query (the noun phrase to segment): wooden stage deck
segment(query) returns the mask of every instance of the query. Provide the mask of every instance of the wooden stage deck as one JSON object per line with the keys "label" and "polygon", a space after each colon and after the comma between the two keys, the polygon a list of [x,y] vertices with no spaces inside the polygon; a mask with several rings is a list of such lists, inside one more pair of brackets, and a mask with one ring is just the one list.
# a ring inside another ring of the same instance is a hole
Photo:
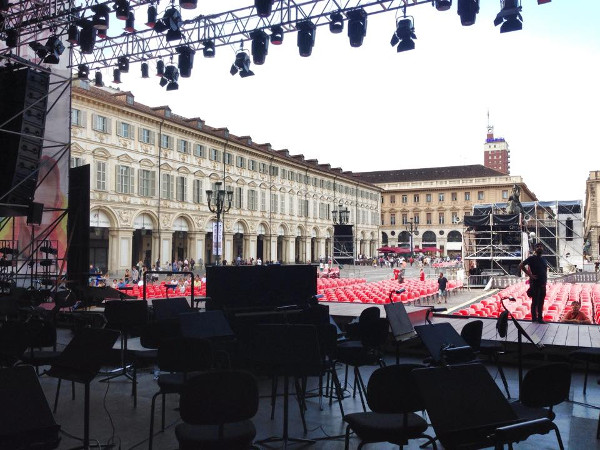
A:
{"label": "wooden stage deck", "polygon": [[[581,347],[600,347],[600,325],[585,325],[553,323],[540,324],[522,320],[518,321],[528,334],[533,335],[546,347],[562,347],[565,351]],[[518,335],[516,327],[509,321],[507,338],[501,338],[497,335],[496,326],[497,318],[467,318],[463,316],[459,316],[440,314],[435,314],[432,319],[432,323],[450,322],[459,334],[464,325],[469,321],[481,319],[483,323],[482,339],[494,341],[502,341],[509,344],[518,342]],[[363,310],[371,306],[378,306],[382,311],[382,317],[386,317],[383,305],[324,302],[330,309],[330,314],[345,323],[352,318],[358,317]],[[424,324],[426,307],[405,306],[413,325]],[[524,339],[524,345],[529,344]]]}

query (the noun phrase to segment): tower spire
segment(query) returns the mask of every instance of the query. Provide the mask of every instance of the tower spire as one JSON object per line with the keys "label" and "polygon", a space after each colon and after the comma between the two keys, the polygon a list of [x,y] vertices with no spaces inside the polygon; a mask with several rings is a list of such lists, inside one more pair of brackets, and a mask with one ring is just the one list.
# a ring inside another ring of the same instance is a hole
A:
{"label": "tower spire", "polygon": [[488,107],[487,114],[487,139],[493,139],[493,127],[490,122],[490,116],[489,109]]}

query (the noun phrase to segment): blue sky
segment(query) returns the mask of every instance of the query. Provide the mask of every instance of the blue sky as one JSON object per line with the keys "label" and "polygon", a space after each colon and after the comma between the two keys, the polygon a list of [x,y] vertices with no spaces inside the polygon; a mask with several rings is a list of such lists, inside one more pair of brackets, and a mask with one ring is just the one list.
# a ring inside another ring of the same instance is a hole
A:
{"label": "blue sky", "polygon": [[[395,12],[370,16],[363,47],[350,48],[346,32],[333,36],[325,26],[318,29],[312,57],[299,57],[295,34],[287,34],[282,46],[270,46],[265,65],[251,67],[256,76],[243,79],[228,74],[236,49],[218,47],[216,59],[196,58],[191,79],[180,79],[180,90],[168,93],[158,86],[158,78],[141,79],[135,66],[123,79],[120,89],[132,90],[138,101],[154,106],[166,104],[180,115],[203,118],[210,126],[227,127],[235,135],[250,135],[256,143],[270,142],[275,147],[353,171],[367,171],[482,163],[488,109],[496,137],[505,137],[511,149],[511,174],[522,176],[531,190],[542,200],[583,199],[588,171],[600,169],[598,133],[600,94],[600,2],[596,0],[556,0],[539,6],[536,0],[523,0],[523,31],[502,34],[492,23],[501,6],[498,0],[483,0],[475,26],[461,27],[454,0],[452,9],[441,13],[428,4],[407,8],[415,20],[416,50],[398,54],[388,43],[395,28]],[[239,1],[202,0],[192,15],[206,14],[251,4],[253,0]]]}

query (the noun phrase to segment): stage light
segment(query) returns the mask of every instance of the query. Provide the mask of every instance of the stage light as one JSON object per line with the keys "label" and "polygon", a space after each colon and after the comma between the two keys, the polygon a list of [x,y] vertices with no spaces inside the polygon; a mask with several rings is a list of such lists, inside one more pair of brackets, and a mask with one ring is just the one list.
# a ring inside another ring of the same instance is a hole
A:
{"label": "stage light", "polygon": [[246,50],[240,45],[240,49],[236,53],[235,60],[230,69],[230,74],[233,76],[239,72],[240,77],[244,78],[249,76],[253,76],[254,74],[250,69],[250,58]]}
{"label": "stage light", "polygon": [[210,40],[206,40],[202,42],[203,46],[203,56],[207,58],[213,58],[215,55],[215,45],[214,41]]}
{"label": "stage light", "polygon": [[445,11],[449,9],[452,5],[452,0],[434,0],[434,4],[437,10],[440,11]]}
{"label": "stage light", "polygon": [[129,61],[128,57],[124,56],[118,58],[117,63],[118,65],[118,69],[123,73],[128,73],[129,71]]}
{"label": "stage light", "polygon": [[271,27],[271,36],[270,38],[271,44],[276,45],[281,45],[283,41],[284,37],[284,33],[283,28],[279,25],[275,25]]}
{"label": "stage light", "polygon": [[334,12],[330,14],[329,19],[330,17],[329,28],[331,33],[337,34],[342,32],[344,28],[344,19],[343,15],[339,12]]}
{"label": "stage light", "polygon": [[164,74],[165,65],[163,61],[162,60],[158,60],[156,66],[156,76],[162,77]]}
{"label": "stage light", "polygon": [[122,83],[121,82],[121,77],[120,79],[121,71],[118,69],[114,69],[113,72],[113,83],[118,84]]}
{"label": "stage light", "polygon": [[7,11],[9,8],[10,4],[8,0],[0,0],[0,11]]}
{"label": "stage light", "polygon": [[135,19],[134,12],[130,11],[127,18],[125,27],[125,31],[132,33],[136,31],[134,25]]}
{"label": "stage light", "polygon": [[191,76],[191,71],[193,67],[193,63],[195,52],[191,47],[187,46],[181,46],[176,48],[176,50],[179,54],[178,59],[178,67],[180,76],[186,78]]}
{"label": "stage light", "polygon": [[94,83],[96,87],[103,87],[104,85],[102,78],[102,73],[99,71],[98,70],[95,74],[95,81]]}
{"label": "stage light", "polygon": [[501,10],[496,17],[494,21],[494,25],[497,26],[501,24],[500,33],[503,33],[521,30],[522,28],[522,17],[520,13],[522,8],[519,0],[504,0],[502,9]]}
{"label": "stage light", "polygon": [[367,21],[367,14],[365,10],[361,8],[347,11],[348,21],[348,35],[350,42],[351,47],[359,47],[361,46],[366,35]]}
{"label": "stage light", "polygon": [[115,9],[117,19],[122,20],[127,20],[129,15],[130,10],[130,6],[128,1],[126,0],[116,0],[113,6],[114,11]]}
{"label": "stage light", "polygon": [[260,17],[269,17],[272,11],[272,6],[274,2],[274,0],[255,0],[254,2],[257,14]]}
{"label": "stage light", "polygon": [[179,76],[179,72],[176,66],[171,64],[166,67],[164,71],[164,75],[161,79],[159,83],[161,87],[167,86],[166,91],[178,90],[178,83],[177,83]]}
{"label": "stage light", "polygon": [[147,14],[147,19],[146,26],[151,27],[149,28],[154,28],[155,25],[157,21],[157,11],[155,6],[151,5],[148,7]]}
{"label": "stage light", "polygon": [[108,29],[109,25],[109,15],[110,11],[108,6],[105,4],[92,5],[91,9],[95,13],[92,19],[92,23],[93,27],[97,30],[104,30]]}
{"label": "stage light", "polygon": [[48,54],[48,50],[45,46],[38,42],[31,42],[30,44],[29,42],[29,47],[35,52],[37,57],[42,59],[46,57]]}
{"label": "stage light", "polygon": [[67,37],[67,42],[68,42],[73,45],[78,45],[79,43],[79,37],[80,35],[78,27],[74,24],[70,24],[68,28]]}
{"label": "stage light", "polygon": [[144,62],[141,64],[141,68],[142,78],[149,78],[149,68],[148,63]]}
{"label": "stage light", "polygon": [[103,39],[107,38],[107,30],[98,30],[97,35],[99,38]]}
{"label": "stage light", "polygon": [[46,48],[48,51],[48,55],[44,58],[43,62],[50,64],[58,64],[60,56],[64,52],[65,48],[64,45],[57,36],[51,36],[48,40],[46,44]]}
{"label": "stage light", "polygon": [[479,0],[458,0],[457,12],[460,17],[461,23],[464,26],[470,26],[474,24],[476,20],[476,16],[479,11]]}
{"label": "stage light", "polygon": [[316,28],[315,24],[309,20],[305,20],[298,22],[296,26],[298,30],[297,35],[297,45],[299,49],[299,54],[303,57],[307,57],[311,55],[313,47],[315,42]]}
{"label": "stage light", "polygon": [[180,7],[184,9],[195,9],[197,6],[197,0],[180,0]]}
{"label": "stage light", "polygon": [[19,36],[17,31],[13,29],[10,29],[6,31],[6,43],[7,47],[12,48],[13,48],[17,47],[18,43],[18,38]]}
{"label": "stage light", "polygon": [[[180,28],[182,24],[182,20],[181,13],[176,8],[172,7],[167,9],[162,19],[167,27],[167,31],[166,40],[169,42],[176,40],[180,40],[182,38],[182,34]],[[156,25],[155,28],[156,31]]]}
{"label": "stage light", "polygon": [[550,0],[538,0],[538,5],[549,3],[552,1]]}
{"label": "stage light", "polygon": [[390,43],[393,47],[398,44],[397,48],[397,52],[401,52],[415,49],[415,44],[413,40],[417,38],[414,32],[414,24],[412,18],[408,17],[403,17],[397,21],[396,30],[393,35]]}
{"label": "stage light", "polygon": [[93,52],[96,39],[97,31],[93,26],[91,21],[85,20],[80,23],[82,28],[80,34],[80,47],[81,53],[86,54],[92,54]]}
{"label": "stage light", "polygon": [[257,65],[263,65],[266,57],[268,53],[269,37],[265,31],[261,30],[253,30],[250,34],[252,41],[251,47],[251,51],[253,59],[253,63]]}
{"label": "stage light", "polygon": [[81,79],[88,79],[89,75],[89,67],[85,64],[79,64],[78,67],[78,78]]}

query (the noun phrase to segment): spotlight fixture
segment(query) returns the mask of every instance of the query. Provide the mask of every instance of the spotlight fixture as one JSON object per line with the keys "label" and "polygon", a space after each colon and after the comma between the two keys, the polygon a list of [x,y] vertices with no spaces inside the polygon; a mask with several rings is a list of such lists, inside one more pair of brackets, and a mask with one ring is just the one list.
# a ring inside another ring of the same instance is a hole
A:
{"label": "spotlight fixture", "polygon": [[458,0],[458,4],[457,11],[463,26],[470,26],[474,24],[476,20],[476,16],[479,11],[479,0]]}
{"label": "spotlight fixture", "polygon": [[97,4],[90,7],[95,14],[92,18],[92,23],[93,27],[97,30],[104,30],[108,29],[109,25],[109,15],[110,11],[109,7],[105,4]]}
{"label": "spotlight fixture", "polygon": [[116,84],[120,84],[121,82],[121,77],[120,79],[121,71],[118,69],[114,69],[113,72],[113,82]]}
{"label": "spotlight fixture", "polygon": [[127,18],[125,27],[125,31],[132,33],[136,31],[134,25],[135,19],[134,12],[130,11]]}
{"label": "spotlight fixture", "polygon": [[494,21],[494,25],[497,26],[501,24],[500,33],[503,33],[522,30],[522,17],[520,13],[522,9],[520,4],[520,0],[504,0],[502,9],[501,10],[496,17]]}
{"label": "spotlight fixture", "polygon": [[239,72],[241,79],[249,76],[253,76],[254,74],[250,69],[250,58],[247,52],[243,47],[243,43],[240,43],[240,49],[236,53],[235,60],[230,69],[230,74],[233,76]]}
{"label": "spotlight fixture", "polygon": [[89,67],[85,64],[79,64],[78,67],[78,78],[81,79],[85,79],[87,80],[89,76]]}
{"label": "spotlight fixture", "polygon": [[95,74],[95,79],[94,83],[96,87],[103,87],[104,85],[102,78],[102,73],[99,71],[98,70]]}
{"label": "spotlight fixture", "polygon": [[156,66],[156,76],[163,77],[165,68],[165,64],[164,63],[162,60],[158,60]]}
{"label": "spotlight fixture", "polygon": [[350,42],[351,47],[359,47],[362,45],[364,37],[366,36],[367,20],[367,14],[365,10],[361,8],[347,11],[348,21],[348,35]]}
{"label": "spotlight fixture", "polygon": [[390,42],[391,46],[397,46],[397,52],[401,52],[409,50],[413,50],[415,46],[413,39],[416,39],[416,36],[414,32],[414,24],[412,18],[408,17],[403,17],[397,21],[396,30],[394,33]]}
{"label": "spotlight fixture", "polygon": [[17,30],[11,29],[10,29],[6,31],[6,43],[7,47],[12,48],[13,48],[17,47],[18,43],[18,38],[19,36]]}
{"label": "spotlight fixture", "polygon": [[261,30],[253,30],[250,34],[252,41],[251,47],[251,51],[253,59],[253,63],[257,65],[263,65],[266,57],[268,53],[269,37],[265,31]]}
{"label": "spotlight fixture", "polygon": [[176,48],[177,53],[179,53],[178,60],[178,67],[180,76],[186,78],[191,76],[191,71],[193,67],[193,63],[195,52],[191,47],[187,46],[181,46]]}
{"label": "spotlight fixture", "polygon": [[130,10],[130,6],[128,1],[126,0],[116,0],[113,6],[114,11],[115,9],[117,19],[122,20],[127,20],[129,15]]}
{"label": "spotlight fixture", "polygon": [[538,5],[549,3],[552,1],[550,0],[538,0]]}
{"label": "spotlight fixture", "polygon": [[434,5],[438,11],[445,11],[451,8],[452,4],[452,0],[434,0],[433,5],[434,3]]}
{"label": "spotlight fixture", "polygon": [[144,62],[141,65],[141,70],[142,78],[149,78],[149,68],[148,63]]}
{"label": "spotlight fixture", "polygon": [[315,24],[309,20],[302,20],[304,21],[297,22],[296,26],[298,31],[297,36],[297,45],[299,49],[299,54],[303,57],[307,57],[311,55],[313,47],[315,42],[316,28]]}
{"label": "spotlight fixture", "polygon": [[71,24],[68,28],[67,37],[67,42],[68,42],[73,45],[78,45],[79,43],[79,37],[80,35],[79,30],[75,24]]}
{"label": "spotlight fixture", "polygon": [[176,66],[171,64],[166,67],[164,71],[164,75],[161,79],[159,83],[161,87],[166,86],[167,91],[177,90],[179,86],[177,82],[179,77],[179,72]]}
{"label": "spotlight fixture", "polygon": [[148,7],[147,14],[147,19],[146,26],[151,27],[149,28],[154,28],[155,25],[157,21],[157,11],[155,6],[151,5]]}
{"label": "spotlight fixture", "polygon": [[118,58],[117,63],[118,65],[118,69],[123,73],[128,73],[129,71],[129,61],[128,57],[124,56]]}
{"label": "spotlight fixture", "polygon": [[31,42],[30,44],[29,42],[29,47],[35,52],[37,57],[42,59],[46,57],[48,53],[48,49],[45,46],[38,42]]}
{"label": "spotlight fixture", "polygon": [[106,39],[107,38],[107,34],[106,30],[98,30],[97,35],[98,37],[102,39]]}
{"label": "spotlight fixture", "polygon": [[254,2],[257,14],[260,17],[269,17],[271,14],[272,10],[272,6],[274,2],[274,0],[255,0]]}
{"label": "spotlight fixture", "polygon": [[331,33],[337,34],[342,32],[344,28],[344,20],[343,15],[339,12],[335,12],[331,13],[329,17],[330,17],[329,28]]}
{"label": "spotlight fixture", "polygon": [[207,58],[213,58],[215,55],[215,45],[214,41],[210,40],[206,40],[202,42],[203,48],[203,56]]}
{"label": "spotlight fixture", "polygon": [[[165,13],[162,19],[167,28],[167,32],[166,39],[169,42],[176,40],[180,40],[182,36],[180,28],[182,24],[182,19],[180,11],[173,6],[165,11]],[[156,31],[156,25],[155,28]]]}
{"label": "spotlight fixture", "polygon": [[180,7],[184,9],[195,9],[197,6],[197,0],[180,0]]}
{"label": "spotlight fixture", "polygon": [[97,31],[94,27],[92,22],[88,20],[84,20],[79,23],[82,28],[80,34],[80,40],[79,42],[81,53],[86,54],[92,54],[93,52],[96,39]]}
{"label": "spotlight fixture", "polygon": [[52,64],[58,64],[60,56],[64,51],[65,47],[57,36],[51,36],[48,40],[44,46],[38,42],[33,42],[28,45],[35,51],[35,52],[38,57],[41,58],[43,63]]}
{"label": "spotlight fixture", "polygon": [[284,32],[282,26],[278,25],[275,25],[271,27],[271,34],[270,38],[271,44],[276,45],[281,45],[283,41],[284,36]]}

